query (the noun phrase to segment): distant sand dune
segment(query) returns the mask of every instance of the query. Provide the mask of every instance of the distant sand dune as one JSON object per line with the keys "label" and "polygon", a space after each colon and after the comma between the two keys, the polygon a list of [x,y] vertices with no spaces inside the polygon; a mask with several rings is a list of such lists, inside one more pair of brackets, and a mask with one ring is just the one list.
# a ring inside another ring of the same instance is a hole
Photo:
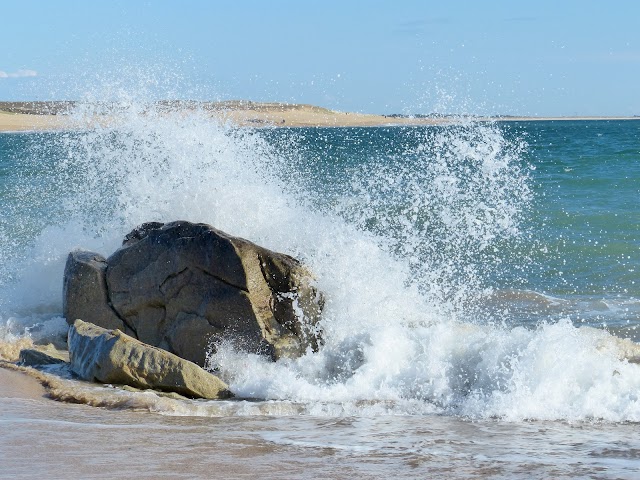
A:
{"label": "distant sand dune", "polygon": [[[340,112],[312,105],[271,102],[256,102],[241,100],[236,100],[217,102],[180,101],[157,101],[154,106],[161,112],[199,111],[204,112],[219,121],[232,123],[241,126],[282,126],[286,127],[347,126],[421,125],[429,125],[456,122],[456,117],[440,116],[419,116],[381,115],[351,112]],[[0,131],[48,130],[66,128],[89,128],[93,122],[85,120],[82,125],[75,123],[66,114],[74,108],[74,102],[66,101],[54,102],[0,102]],[[640,117],[527,117],[504,116],[500,117],[474,117],[478,121],[583,120],[618,119],[640,119]],[[96,115],[95,122],[102,124],[111,123],[118,115],[113,113],[112,105],[105,104],[104,111],[111,112],[106,116]]]}
{"label": "distant sand dune", "polygon": [[[292,104],[272,102],[256,102],[239,100],[218,102],[169,101],[156,102],[155,108],[162,112],[198,111],[207,113],[214,119],[243,126],[284,126],[289,127],[342,126],[418,125],[442,123],[443,119],[425,118],[412,118],[348,112],[339,112],[316,106],[303,104]],[[0,131],[41,130],[78,127],[65,114],[73,109],[74,102],[0,102]],[[104,111],[111,112],[114,110],[105,104]],[[103,122],[106,118],[97,116],[96,121]],[[117,116],[109,113],[110,118]]]}
{"label": "distant sand dune", "polygon": [[50,130],[64,128],[65,124],[64,117],[52,115],[37,115],[17,113],[11,113],[0,110],[0,131],[17,131],[40,130]]}

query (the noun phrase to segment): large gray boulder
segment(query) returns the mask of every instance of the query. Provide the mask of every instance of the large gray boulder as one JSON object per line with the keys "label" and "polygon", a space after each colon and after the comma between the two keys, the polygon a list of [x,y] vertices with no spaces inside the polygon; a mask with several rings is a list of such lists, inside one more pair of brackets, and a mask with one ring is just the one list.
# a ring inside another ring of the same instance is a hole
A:
{"label": "large gray boulder", "polygon": [[71,252],[65,273],[65,316],[70,323],[79,318],[107,328],[117,328],[144,342],[164,349],[200,365],[205,365],[207,352],[223,341],[248,352],[264,354],[274,358],[300,356],[309,348],[316,351],[320,339],[317,325],[323,304],[323,295],[315,288],[312,274],[294,258],[268,250],[241,238],[231,236],[208,225],[181,221],[166,224],[150,223],[140,226],[125,237],[122,247],[105,260],[89,252]]}
{"label": "large gray boulder", "polygon": [[232,396],[226,384],[216,376],[207,372],[195,364],[161,349],[147,345],[125,334],[119,330],[109,330],[77,319],[69,329],[68,338],[70,364],[72,371],[85,380],[111,384],[128,385],[136,388],[175,392],[188,397],[211,399],[228,398]]}

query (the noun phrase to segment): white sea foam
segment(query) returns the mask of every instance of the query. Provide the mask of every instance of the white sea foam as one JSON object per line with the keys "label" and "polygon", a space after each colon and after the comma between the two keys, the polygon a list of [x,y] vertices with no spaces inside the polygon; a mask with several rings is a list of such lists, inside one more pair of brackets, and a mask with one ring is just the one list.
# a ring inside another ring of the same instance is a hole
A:
{"label": "white sea foam", "polygon": [[[241,130],[211,121],[204,112],[174,114],[122,102],[117,125],[49,138],[53,145],[33,147],[23,165],[55,150],[47,191],[61,211],[6,262],[12,278],[0,285],[0,319],[5,325],[2,335],[32,336],[49,322],[60,331],[62,269],[69,250],[82,246],[108,255],[126,232],[142,222],[183,219],[212,224],[218,228],[297,257],[309,265],[327,299],[322,324],[325,342],[320,352],[274,363],[221,346],[211,360],[239,397],[271,400],[262,404],[238,403],[229,412],[298,412],[314,414],[443,413],[480,417],[559,419],[601,418],[613,421],[640,421],[640,367],[622,357],[635,347],[620,345],[605,332],[580,329],[563,319],[528,329],[482,318],[474,303],[485,294],[486,272],[499,272],[506,244],[518,241],[519,221],[531,197],[525,172],[518,164],[523,145],[510,143],[495,126],[472,124],[433,130],[405,130],[410,146],[402,158],[373,161],[354,169],[347,190],[331,205],[321,203],[305,187],[304,176],[267,142],[262,131]],[[212,414],[210,407],[174,408],[177,414]],[[40,191],[25,179],[22,186],[34,196]],[[293,149],[298,134],[291,130]],[[95,112],[85,105],[82,115]]]}

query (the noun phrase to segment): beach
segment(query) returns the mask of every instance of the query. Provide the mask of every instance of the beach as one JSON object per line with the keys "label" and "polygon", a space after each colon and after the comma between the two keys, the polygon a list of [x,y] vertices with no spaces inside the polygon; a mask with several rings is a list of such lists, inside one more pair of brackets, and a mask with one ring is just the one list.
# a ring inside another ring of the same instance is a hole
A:
{"label": "beach", "polygon": [[640,480],[640,68],[639,3],[628,0],[600,8],[580,2],[396,2],[188,2],[112,0],[4,1],[0,59],[0,480],[237,479]]}
{"label": "beach", "polygon": [[[508,122],[533,121],[563,121],[640,120],[638,117],[555,117],[505,116],[488,117],[478,116],[473,117],[437,116],[384,115],[354,112],[343,112],[306,104],[291,104],[274,102],[231,101],[211,102],[163,101],[156,104],[154,111],[166,114],[173,112],[198,112],[219,122],[227,122],[239,126],[262,127],[335,127],[404,126],[436,125],[471,120],[483,122],[489,121]],[[75,102],[0,102],[0,131],[28,131],[87,128],[93,125],[116,124],[119,120],[112,108],[107,108],[108,113],[79,118],[72,114]]]}
{"label": "beach", "polygon": [[[5,218],[0,223],[0,357],[7,369],[0,369],[2,478],[114,478],[113,465],[138,478],[205,478],[213,472],[235,478],[261,473],[276,478],[408,478],[443,477],[636,478],[638,461],[640,301],[637,249],[638,122],[609,120],[469,122],[414,126],[276,128],[275,105],[192,105],[170,103],[118,106],[80,105],[85,116],[58,111],[12,110],[23,118],[71,119],[64,129],[0,134],[0,190]],[[63,276],[69,252],[80,247],[107,257],[121,247],[124,236],[143,222],[184,220],[204,223],[302,261],[327,300],[321,318],[323,346],[296,359],[272,360],[222,343],[209,353],[217,374],[229,385],[235,399],[201,400],[113,385],[82,381],[64,364],[25,369],[15,364],[20,349],[52,343],[64,348],[68,325],[63,316]],[[289,108],[291,117],[306,112],[328,120],[336,115],[315,107]],[[234,128],[239,124],[268,128]],[[246,117],[225,120],[232,113]]]}
{"label": "beach", "polygon": [[0,448],[3,454],[1,479],[68,478],[110,479],[127,475],[142,479],[173,478],[253,478],[258,470],[264,477],[284,479],[315,478],[340,479],[350,478],[375,479],[390,477],[406,479],[435,477],[450,478],[613,478],[634,479],[637,459],[637,424],[593,424],[535,421],[511,423],[488,419],[472,421],[450,416],[378,415],[297,415],[275,407],[263,413],[251,410],[255,405],[246,402],[244,414],[186,415],[179,410],[151,411],[132,401],[130,407],[98,408],[80,403],[55,402],[41,395],[43,391],[37,382],[28,376],[0,368],[0,385],[12,384],[11,391],[0,390],[1,423]]}
{"label": "beach", "polygon": [[62,129],[66,127],[65,119],[61,116],[49,115],[38,115],[17,113],[13,113],[4,111],[0,111],[0,131],[10,132],[11,131],[49,130]]}
{"label": "beach", "polygon": [[[172,112],[198,112],[219,122],[229,122],[235,125],[256,127],[267,126],[302,127],[333,127],[399,125],[426,125],[442,123],[443,119],[393,117],[389,116],[352,112],[339,112],[311,105],[270,102],[233,101],[217,102],[188,102],[182,101],[170,102],[158,102],[159,107],[156,111],[166,114]],[[53,108],[49,107],[49,102],[0,102],[0,131],[46,130],[83,127],[94,122],[116,124],[119,118],[111,112],[104,115],[96,115],[91,119],[84,117],[81,125],[77,125],[77,119],[67,114],[73,111],[73,102],[60,102]]]}
{"label": "beach", "polygon": [[0,365],[0,398],[43,399],[46,392],[44,388],[37,379],[30,376],[23,371],[15,369],[7,368],[9,366]]}

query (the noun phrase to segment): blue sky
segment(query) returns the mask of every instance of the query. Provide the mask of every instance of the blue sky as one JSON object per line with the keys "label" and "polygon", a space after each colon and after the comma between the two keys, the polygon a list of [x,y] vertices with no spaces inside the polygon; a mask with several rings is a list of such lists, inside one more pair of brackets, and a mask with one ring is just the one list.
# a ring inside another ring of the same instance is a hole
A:
{"label": "blue sky", "polygon": [[0,0],[0,100],[101,98],[124,91],[135,96],[210,99],[240,99],[310,103],[336,109],[380,113],[490,113],[534,115],[640,115],[640,2],[635,0],[586,1],[413,1],[409,0],[373,1],[273,1],[49,0]]}

